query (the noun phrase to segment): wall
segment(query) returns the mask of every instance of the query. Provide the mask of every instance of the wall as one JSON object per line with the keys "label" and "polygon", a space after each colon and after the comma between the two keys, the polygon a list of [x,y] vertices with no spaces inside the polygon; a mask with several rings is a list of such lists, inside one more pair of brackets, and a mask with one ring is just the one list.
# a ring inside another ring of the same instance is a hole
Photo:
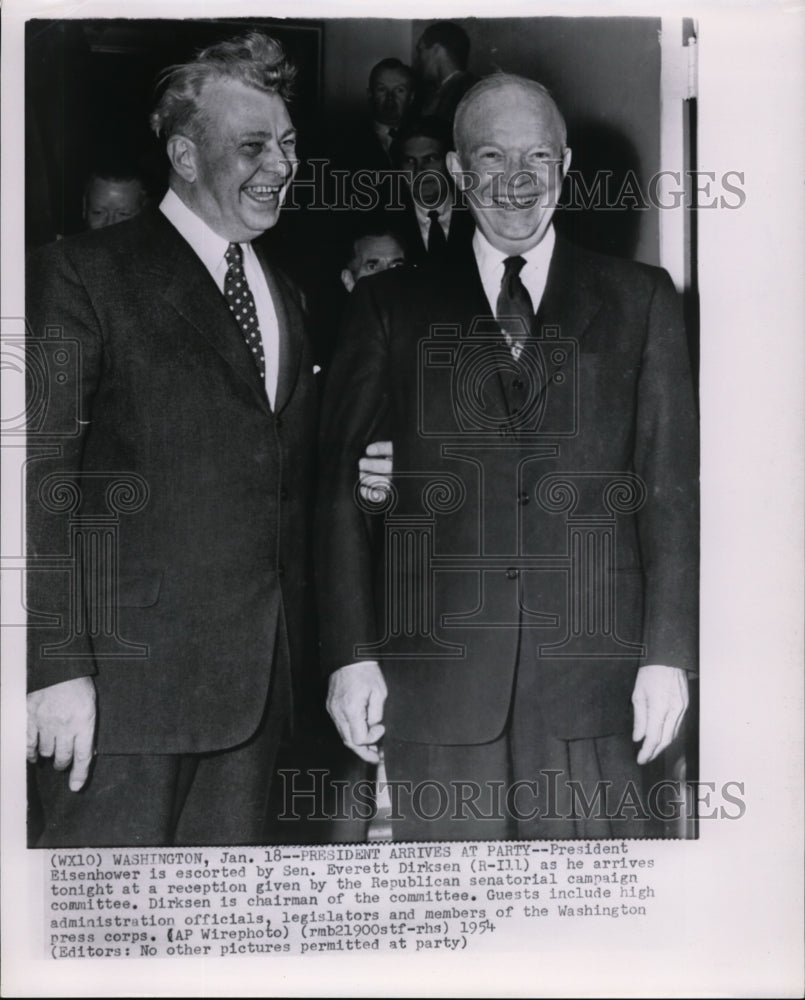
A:
{"label": "wall", "polygon": [[335,18],[324,21],[323,44],[323,109],[332,129],[337,128],[339,122],[349,116],[364,112],[367,107],[366,89],[370,70],[380,59],[391,56],[410,64],[412,53],[412,22],[408,20]]}

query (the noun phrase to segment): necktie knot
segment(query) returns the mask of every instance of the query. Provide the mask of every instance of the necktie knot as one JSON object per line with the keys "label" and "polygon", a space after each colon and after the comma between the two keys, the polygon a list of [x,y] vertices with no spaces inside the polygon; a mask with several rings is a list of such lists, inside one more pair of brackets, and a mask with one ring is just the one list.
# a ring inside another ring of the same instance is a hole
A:
{"label": "necktie knot", "polygon": [[504,263],[504,278],[509,279],[519,276],[526,263],[526,259],[519,255],[505,258]]}
{"label": "necktie knot", "polygon": [[432,222],[438,222],[439,218],[439,213],[435,208],[427,212],[428,219]]}
{"label": "necktie knot", "polygon": [[229,266],[242,267],[242,250],[239,244],[235,243],[230,243],[225,254],[225,258]]}

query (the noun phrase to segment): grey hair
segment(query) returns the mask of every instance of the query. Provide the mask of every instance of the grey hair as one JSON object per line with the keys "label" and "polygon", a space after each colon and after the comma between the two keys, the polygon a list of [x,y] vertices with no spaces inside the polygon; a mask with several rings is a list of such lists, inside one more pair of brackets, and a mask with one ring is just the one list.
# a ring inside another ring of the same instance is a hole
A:
{"label": "grey hair", "polygon": [[200,51],[192,61],[167,67],[158,82],[164,89],[149,120],[151,127],[156,134],[168,138],[177,133],[197,141],[203,138],[207,124],[199,98],[205,86],[214,81],[235,80],[266,93],[276,93],[285,100],[290,100],[296,70],[288,60],[279,41],[255,31],[245,35],[215,44]]}
{"label": "grey hair", "polygon": [[467,144],[460,139],[470,107],[479,97],[488,92],[504,86],[514,86],[532,93],[546,104],[550,109],[562,148],[566,148],[567,138],[567,129],[565,120],[549,90],[542,84],[521,76],[499,72],[485,77],[466,92],[457,107],[454,119],[453,133],[455,148],[460,152]]}

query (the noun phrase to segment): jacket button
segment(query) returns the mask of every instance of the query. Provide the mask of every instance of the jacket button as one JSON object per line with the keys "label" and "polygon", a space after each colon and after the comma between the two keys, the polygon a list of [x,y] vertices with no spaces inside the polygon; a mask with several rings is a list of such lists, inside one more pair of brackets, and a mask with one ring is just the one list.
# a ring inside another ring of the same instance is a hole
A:
{"label": "jacket button", "polygon": [[512,383],[512,388],[515,390],[522,390],[524,387],[524,382],[519,378],[515,378]]}
{"label": "jacket button", "polygon": [[506,577],[510,580],[515,580],[518,576],[518,570],[515,568],[508,568],[506,571]]}
{"label": "jacket button", "polygon": [[522,505],[527,505],[530,501],[530,497],[528,491],[522,491],[518,496],[518,502]]}
{"label": "jacket button", "polygon": [[277,573],[278,577],[283,577],[285,574],[285,569],[283,565],[279,564],[277,568]]}
{"label": "jacket button", "polygon": [[275,425],[278,431],[282,428],[283,424],[282,419],[281,417],[277,417],[275,420]]}
{"label": "jacket button", "polygon": [[289,494],[287,488],[281,487],[279,495],[281,500],[284,501],[288,499]]}

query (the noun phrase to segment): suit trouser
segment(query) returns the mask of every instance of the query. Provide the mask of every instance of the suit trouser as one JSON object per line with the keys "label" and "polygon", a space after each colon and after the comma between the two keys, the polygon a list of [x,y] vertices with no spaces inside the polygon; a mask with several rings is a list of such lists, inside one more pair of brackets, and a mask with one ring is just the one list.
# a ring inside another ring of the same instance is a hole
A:
{"label": "suit trouser", "polygon": [[594,738],[568,740],[552,736],[543,719],[538,698],[538,664],[529,656],[519,657],[509,717],[502,736],[489,743],[454,746],[404,742],[388,734],[384,740],[387,775],[391,783],[400,782],[391,826],[394,840],[632,838],[658,835],[645,807],[641,769],[636,762],[637,747],[629,733],[609,734]]}
{"label": "suit trouser", "polygon": [[235,747],[209,753],[165,755],[134,754],[130,755],[99,754],[95,759],[87,785],[78,793],[69,791],[66,772],[55,772],[50,759],[40,760],[36,766],[37,781],[45,826],[36,847],[83,846],[196,845],[258,844],[264,841],[268,798],[279,744],[290,717],[290,691],[287,667],[274,670],[266,708],[258,729],[247,742]]}

